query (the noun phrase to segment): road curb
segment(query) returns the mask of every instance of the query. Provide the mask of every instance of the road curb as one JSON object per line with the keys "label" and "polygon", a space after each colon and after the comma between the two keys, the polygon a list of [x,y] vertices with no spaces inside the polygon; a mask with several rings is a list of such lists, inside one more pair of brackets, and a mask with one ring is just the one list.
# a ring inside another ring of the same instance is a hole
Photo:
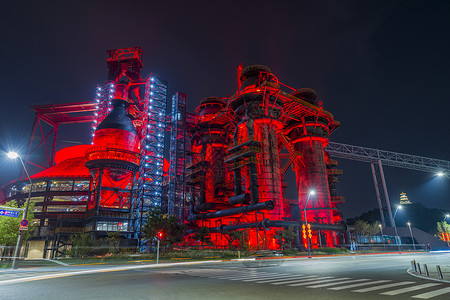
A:
{"label": "road curb", "polygon": [[417,274],[414,274],[414,273],[411,266],[407,271],[408,274],[417,278],[429,280],[434,281],[446,283],[450,283],[450,281],[442,279],[434,278],[425,276],[421,276]]}

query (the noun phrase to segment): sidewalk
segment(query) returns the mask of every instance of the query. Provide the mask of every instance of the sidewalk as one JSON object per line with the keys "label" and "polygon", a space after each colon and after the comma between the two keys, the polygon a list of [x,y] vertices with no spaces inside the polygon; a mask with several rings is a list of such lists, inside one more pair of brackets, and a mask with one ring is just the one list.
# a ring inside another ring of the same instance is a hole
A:
{"label": "sidewalk", "polygon": [[[411,267],[408,271],[411,275],[425,279],[441,281],[450,283],[450,264],[448,261],[442,262],[436,261],[431,258],[427,258],[425,259],[421,258],[420,260],[415,260],[415,268],[412,262]],[[438,266],[439,266],[441,274],[439,274],[438,270]]]}

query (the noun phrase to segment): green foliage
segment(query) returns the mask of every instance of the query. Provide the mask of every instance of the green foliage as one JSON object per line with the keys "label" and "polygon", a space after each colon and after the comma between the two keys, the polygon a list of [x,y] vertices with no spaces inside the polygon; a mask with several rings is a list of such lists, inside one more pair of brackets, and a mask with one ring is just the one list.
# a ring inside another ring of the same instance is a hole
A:
{"label": "green foliage", "polygon": [[275,232],[274,238],[280,240],[279,244],[280,244],[282,249],[289,249],[292,247],[292,243],[296,234],[294,228],[296,227],[292,226],[287,227],[289,228],[284,228]]}
{"label": "green foliage", "polygon": [[[446,211],[441,209],[431,208],[426,207],[420,203],[416,202],[408,205],[403,205],[403,209],[399,210],[396,216],[395,221],[398,227],[407,227],[406,223],[410,220],[413,226],[434,235],[436,232],[436,222],[442,219],[446,212]],[[352,226],[358,219],[366,221],[372,223],[376,221],[380,221],[380,214],[378,208],[377,208],[364,213],[357,217],[347,219],[347,223]],[[384,209],[384,216],[387,217],[388,215],[387,211],[388,210]],[[392,209],[395,211],[395,208]]]}
{"label": "green foliage", "polygon": [[[9,246],[17,245],[16,244],[19,232],[20,222],[22,220],[23,212],[21,212],[18,218],[7,217],[1,216],[0,219],[0,245]],[[28,226],[28,230],[24,232],[23,237],[23,241],[28,240],[36,225],[31,221],[34,219],[34,215],[33,211],[34,207],[34,203],[30,203],[29,209],[27,215],[27,219],[30,221]],[[6,206],[17,208],[18,206],[16,201],[12,201],[1,205]]]}
{"label": "green foliage", "polygon": [[283,255],[290,256],[296,256],[301,255],[301,253],[298,249],[294,248],[290,248],[282,250]]}
{"label": "green foliage", "polygon": [[147,212],[147,221],[143,228],[143,234],[146,239],[153,240],[156,236],[158,232],[163,232],[163,239],[161,242],[163,245],[162,249],[166,243],[171,247],[175,244],[183,241],[183,234],[185,226],[182,224],[180,224],[178,218],[174,216],[168,216],[162,213],[161,209],[155,208]]}
{"label": "green foliage", "polygon": [[200,227],[196,233],[194,235],[194,239],[208,245],[211,244],[210,235],[209,229],[206,227]]}
{"label": "green foliage", "polygon": [[372,236],[377,235],[380,231],[380,222],[376,221],[374,223],[370,224],[369,222],[362,220],[357,220],[354,225],[356,234],[360,234],[366,236]]}
{"label": "green foliage", "polygon": [[320,248],[314,251],[315,252],[317,252],[327,254],[341,254],[348,253],[348,249],[344,248],[335,248],[323,247],[325,248]]}
{"label": "green foliage", "polygon": [[106,239],[109,245],[109,253],[113,254],[114,253],[118,253],[120,250],[119,245],[121,236],[119,232],[108,232]]}
{"label": "green foliage", "polygon": [[249,251],[253,249],[250,249],[249,240],[249,236],[246,230],[238,230],[236,231],[231,231],[227,233],[230,243],[229,241],[229,246],[232,250],[232,248],[240,249],[244,251]]}
{"label": "green foliage", "polygon": [[441,221],[443,222],[437,222],[437,232],[438,238],[442,240],[442,233],[446,233],[450,234],[450,224],[449,224],[445,221]]}
{"label": "green foliage", "polygon": [[81,233],[79,234],[74,234],[70,236],[70,240],[72,243],[72,248],[70,254],[70,256],[75,257],[85,257],[91,254],[93,250],[94,242],[92,234],[88,233]]}

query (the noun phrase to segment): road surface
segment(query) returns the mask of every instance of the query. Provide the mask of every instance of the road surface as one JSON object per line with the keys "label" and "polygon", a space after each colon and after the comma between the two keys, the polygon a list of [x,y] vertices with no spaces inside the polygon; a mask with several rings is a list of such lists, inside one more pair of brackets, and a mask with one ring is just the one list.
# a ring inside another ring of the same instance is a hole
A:
{"label": "road surface", "polygon": [[156,267],[152,265],[104,266],[84,266],[36,270],[32,271],[0,272],[0,299],[161,299],[246,299],[365,299],[450,299],[450,283],[434,281],[415,277],[407,273],[411,260],[430,260],[431,255],[433,261],[444,264],[450,262],[450,254],[407,254],[399,255],[368,255],[304,258],[289,260],[272,260],[184,265],[163,265]]}

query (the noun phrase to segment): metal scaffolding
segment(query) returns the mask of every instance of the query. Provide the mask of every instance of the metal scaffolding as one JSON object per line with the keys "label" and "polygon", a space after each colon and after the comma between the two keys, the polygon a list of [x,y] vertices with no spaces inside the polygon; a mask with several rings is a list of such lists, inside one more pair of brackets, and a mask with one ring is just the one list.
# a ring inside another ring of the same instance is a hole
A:
{"label": "metal scaffolding", "polygon": [[133,232],[135,232],[135,236],[138,240],[141,248],[146,242],[142,240],[141,229],[145,222],[145,214],[152,208],[157,207],[161,207],[163,194],[163,174],[166,115],[167,82],[152,74],[147,79],[145,83],[145,92],[143,112],[143,124],[139,133],[142,140],[141,145],[141,157],[137,187],[137,191],[132,206]]}
{"label": "metal scaffolding", "polygon": [[169,215],[173,215],[182,220],[184,219],[185,185],[185,174],[186,158],[185,156],[187,139],[186,122],[186,107],[187,95],[177,92],[172,98],[171,132],[170,143],[170,155],[169,180],[169,186],[167,206],[167,211]]}

